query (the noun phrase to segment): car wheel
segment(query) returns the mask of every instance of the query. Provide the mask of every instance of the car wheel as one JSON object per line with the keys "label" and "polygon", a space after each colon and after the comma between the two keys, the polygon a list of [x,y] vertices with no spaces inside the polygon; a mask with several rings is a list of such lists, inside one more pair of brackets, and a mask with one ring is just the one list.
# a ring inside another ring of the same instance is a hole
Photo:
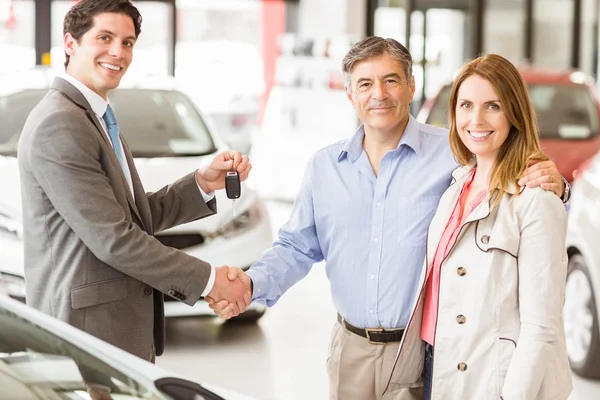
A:
{"label": "car wheel", "polygon": [[571,367],[574,372],[583,377],[596,378],[600,377],[600,357],[599,324],[594,291],[584,258],[579,253],[569,257],[564,309],[565,329],[568,355]]}
{"label": "car wheel", "polygon": [[266,307],[262,308],[252,309],[248,310],[237,316],[228,320],[231,323],[255,323],[264,315],[266,311]]}

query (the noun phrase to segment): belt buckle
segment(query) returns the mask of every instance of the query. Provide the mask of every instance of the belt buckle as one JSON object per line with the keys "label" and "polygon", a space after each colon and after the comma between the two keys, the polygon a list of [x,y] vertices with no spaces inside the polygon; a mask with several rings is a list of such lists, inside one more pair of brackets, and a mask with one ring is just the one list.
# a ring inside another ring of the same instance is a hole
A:
{"label": "belt buckle", "polygon": [[368,341],[371,344],[386,344],[386,342],[372,341],[370,336],[372,332],[376,332],[377,333],[382,332],[385,330],[382,328],[366,328],[365,330]]}

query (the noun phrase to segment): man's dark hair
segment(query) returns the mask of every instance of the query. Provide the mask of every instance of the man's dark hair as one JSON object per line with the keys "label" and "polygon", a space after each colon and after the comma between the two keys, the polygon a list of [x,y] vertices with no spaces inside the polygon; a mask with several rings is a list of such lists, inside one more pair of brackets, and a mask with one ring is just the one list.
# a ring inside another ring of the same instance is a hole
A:
{"label": "man's dark hair", "polygon": [[[142,18],[137,8],[132,4],[130,0],[81,0],[70,9],[64,18],[63,29],[63,37],[67,33],[71,34],[75,40],[79,43],[84,34],[88,32],[94,25],[94,17],[103,13],[118,13],[127,15],[132,18],[135,30],[135,38],[140,37]],[[66,58],[65,63],[65,68],[68,67],[70,56],[65,54]]]}

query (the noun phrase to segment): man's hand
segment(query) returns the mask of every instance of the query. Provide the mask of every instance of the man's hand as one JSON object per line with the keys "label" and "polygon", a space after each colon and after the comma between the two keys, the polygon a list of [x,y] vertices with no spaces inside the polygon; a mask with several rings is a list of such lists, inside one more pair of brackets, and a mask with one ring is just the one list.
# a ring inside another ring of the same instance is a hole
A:
{"label": "man's hand", "polygon": [[88,395],[89,395],[92,400],[113,400],[112,395],[111,397],[109,388],[103,387],[102,385],[88,384],[86,386]]}
{"label": "man's hand", "polygon": [[229,319],[242,313],[250,305],[251,301],[253,285],[249,276],[239,268],[230,267],[226,277],[231,281],[240,280],[244,285],[246,289],[246,295],[248,296],[249,300],[244,308],[242,309],[235,303],[231,302],[226,299],[221,300],[217,299],[211,295],[212,292],[205,298],[208,303],[210,308],[219,316],[225,319]]}
{"label": "man's hand", "polygon": [[518,183],[522,186],[533,187],[541,187],[542,189],[554,192],[558,196],[562,198],[564,190],[564,185],[563,178],[553,161],[548,161],[528,160],[528,166]]}
{"label": "man's hand", "polygon": [[226,319],[236,316],[245,311],[250,304],[252,295],[250,279],[241,269],[225,266],[215,268],[216,273],[214,286],[205,299],[211,306],[217,302],[221,304],[226,303],[226,306],[221,308],[226,311],[216,313]]}
{"label": "man's hand", "polygon": [[225,179],[226,173],[235,170],[239,173],[240,183],[247,179],[252,167],[247,156],[243,156],[239,151],[229,150],[219,154],[212,160],[210,164],[197,170],[196,173],[196,181],[205,193],[209,193],[221,189],[225,189]]}

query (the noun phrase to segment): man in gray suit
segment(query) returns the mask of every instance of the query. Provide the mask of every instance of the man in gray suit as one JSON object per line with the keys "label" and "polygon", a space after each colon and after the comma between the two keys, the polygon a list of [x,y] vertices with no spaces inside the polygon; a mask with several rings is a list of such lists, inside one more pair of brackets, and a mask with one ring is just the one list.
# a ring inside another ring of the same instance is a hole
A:
{"label": "man in gray suit", "polygon": [[25,272],[28,304],[142,358],[153,361],[164,349],[164,315],[163,292],[191,306],[202,296],[208,295],[233,301],[243,310],[250,302],[249,294],[241,281],[227,282],[227,267],[215,268],[203,261],[161,244],[153,235],[157,232],[216,213],[213,191],[224,188],[224,175],[235,167],[243,181],[251,170],[249,160],[236,151],[222,152],[208,165],[153,193],[145,193],[126,142],[120,135],[118,125],[108,101],[108,92],[117,87],[132,60],[132,51],[141,30],[141,15],[128,0],[82,0],[67,13],[64,23],[65,74],[55,80],[47,95],[31,113],[23,129],[18,154],[21,177],[25,251]]}

